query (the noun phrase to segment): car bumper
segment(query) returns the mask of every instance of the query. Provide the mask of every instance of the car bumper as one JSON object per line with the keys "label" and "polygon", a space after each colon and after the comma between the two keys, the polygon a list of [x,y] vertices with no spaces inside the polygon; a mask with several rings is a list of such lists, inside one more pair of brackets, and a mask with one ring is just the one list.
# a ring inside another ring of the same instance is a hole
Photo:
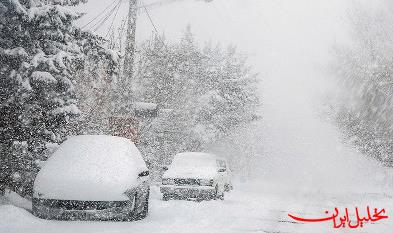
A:
{"label": "car bumper", "polygon": [[162,185],[160,188],[161,193],[165,196],[170,198],[189,199],[204,199],[202,200],[210,199],[214,198],[216,194],[216,191],[214,187],[208,186],[186,186],[166,185]]}
{"label": "car bumper", "polygon": [[65,208],[55,207],[47,204],[47,200],[35,198],[33,200],[33,214],[38,217],[44,219],[53,220],[76,221],[74,220],[93,221],[130,221],[134,219],[132,219],[133,203],[130,201],[125,202],[120,206],[104,209],[99,210],[95,209],[84,210],[76,209]]}

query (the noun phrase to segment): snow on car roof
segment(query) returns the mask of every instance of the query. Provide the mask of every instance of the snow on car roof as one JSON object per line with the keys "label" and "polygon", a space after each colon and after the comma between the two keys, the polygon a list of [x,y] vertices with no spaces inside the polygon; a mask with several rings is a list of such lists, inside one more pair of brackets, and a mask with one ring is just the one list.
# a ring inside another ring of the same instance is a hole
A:
{"label": "snow on car roof", "polygon": [[192,167],[199,166],[212,166],[216,167],[216,161],[217,157],[216,155],[202,152],[186,152],[182,153],[176,154],[173,160],[172,164],[175,166],[194,166]]}
{"label": "snow on car roof", "polygon": [[212,179],[217,173],[217,165],[216,160],[217,156],[213,154],[206,153],[200,152],[186,152],[184,153],[180,153],[175,155],[174,159],[168,170],[164,173],[163,178],[193,178],[208,179]]}
{"label": "snow on car roof", "polygon": [[123,194],[126,190],[135,186],[137,182],[137,178],[139,173],[147,169],[139,151],[131,141],[127,139],[119,137],[99,135],[85,135],[73,137],[64,142],[54,154],[46,162],[35,180],[34,195],[39,198],[42,193],[42,198],[53,199],[72,200],[103,201],[126,200],[126,198]]}

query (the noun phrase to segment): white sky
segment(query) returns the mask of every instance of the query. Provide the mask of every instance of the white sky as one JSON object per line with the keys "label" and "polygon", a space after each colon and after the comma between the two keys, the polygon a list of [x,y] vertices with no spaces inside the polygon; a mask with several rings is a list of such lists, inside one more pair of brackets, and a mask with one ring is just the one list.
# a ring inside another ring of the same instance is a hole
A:
{"label": "white sky", "polygon": [[[242,51],[247,53],[251,56],[250,60],[254,65],[256,71],[264,74],[272,72],[272,69],[280,68],[285,61],[285,66],[296,66],[295,62],[303,62],[312,67],[311,61],[323,63],[333,41],[341,38],[347,0],[215,0],[209,3],[199,0],[162,0],[168,4],[148,8],[159,33],[165,33],[166,38],[170,40],[178,40],[186,26],[190,24],[195,35],[201,44],[207,41],[218,42],[225,44],[233,43]],[[86,4],[78,8],[87,14],[79,24],[84,25],[114,0],[91,0]],[[138,17],[137,36],[137,41],[140,42],[150,37],[153,29],[143,9],[141,9]],[[122,0],[121,7],[115,21],[115,25],[120,25],[120,20],[125,18],[128,9],[127,0]],[[97,32],[105,36],[111,20]],[[141,4],[147,4],[161,0],[143,0]]]}

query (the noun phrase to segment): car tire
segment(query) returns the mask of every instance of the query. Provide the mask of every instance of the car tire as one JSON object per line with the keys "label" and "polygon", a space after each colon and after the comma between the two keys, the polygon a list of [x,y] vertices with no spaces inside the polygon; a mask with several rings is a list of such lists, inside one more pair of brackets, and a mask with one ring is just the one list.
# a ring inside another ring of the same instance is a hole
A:
{"label": "car tire", "polygon": [[225,193],[223,191],[222,193],[219,197],[220,200],[224,200],[224,195]]}
{"label": "car tire", "polygon": [[216,185],[215,190],[214,200],[219,200],[217,199],[224,200],[224,193],[223,191],[220,195],[218,192],[219,192],[218,189],[218,185]]}
{"label": "car tire", "polygon": [[168,195],[167,194],[163,194],[163,199],[162,197],[163,201],[168,201],[170,199]]}
{"label": "car tire", "polygon": [[[133,215],[133,219],[136,220],[140,220],[145,218],[148,214],[149,205],[149,201],[150,189],[148,189],[146,194],[144,200],[140,200],[142,201],[143,209],[139,212],[134,212]],[[138,201],[140,201],[139,199]]]}

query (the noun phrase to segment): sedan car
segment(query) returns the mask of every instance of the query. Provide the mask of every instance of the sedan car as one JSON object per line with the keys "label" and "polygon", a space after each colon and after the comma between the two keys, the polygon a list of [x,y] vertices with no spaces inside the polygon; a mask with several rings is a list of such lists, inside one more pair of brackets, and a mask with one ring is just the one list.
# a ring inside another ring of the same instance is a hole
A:
{"label": "sedan car", "polygon": [[125,138],[109,136],[85,135],[73,137],[65,141],[48,160],[37,175],[34,185],[33,204],[33,214],[43,219],[70,220],[96,220],[103,221],[107,220],[126,221],[142,219],[147,216],[149,197],[149,172],[139,151],[131,141]]}
{"label": "sedan car", "polygon": [[216,155],[198,152],[189,152],[185,153],[176,154],[171,164],[163,176],[162,183],[160,190],[163,195],[163,200],[168,200],[172,198],[183,199],[191,199],[199,201],[201,200],[224,199],[224,193],[228,180],[226,172],[227,168],[220,164],[223,160],[219,159]]}

